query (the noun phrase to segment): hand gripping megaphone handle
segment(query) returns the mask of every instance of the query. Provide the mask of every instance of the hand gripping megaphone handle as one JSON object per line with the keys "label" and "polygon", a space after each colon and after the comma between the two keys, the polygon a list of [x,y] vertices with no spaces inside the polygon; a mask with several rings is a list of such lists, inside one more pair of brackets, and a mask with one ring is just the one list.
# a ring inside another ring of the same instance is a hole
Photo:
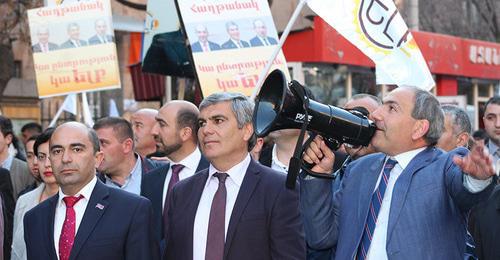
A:
{"label": "hand gripping megaphone handle", "polygon": [[[314,167],[315,164],[311,164],[306,162],[307,161],[303,161],[302,164],[301,168],[304,173],[311,176],[319,178],[334,179],[337,177],[331,173],[321,173],[310,170]],[[333,151],[337,150],[340,147],[341,143],[334,139],[330,138],[324,138],[324,140],[327,146]],[[302,150],[302,156],[305,151],[306,151],[310,144],[313,140],[316,135],[316,134],[312,133],[309,138],[304,144]]]}

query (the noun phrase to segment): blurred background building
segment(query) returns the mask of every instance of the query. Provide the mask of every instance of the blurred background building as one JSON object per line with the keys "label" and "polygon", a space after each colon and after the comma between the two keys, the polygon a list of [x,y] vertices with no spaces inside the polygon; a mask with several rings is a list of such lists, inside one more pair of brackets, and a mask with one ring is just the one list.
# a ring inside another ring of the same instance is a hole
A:
{"label": "blurred background building", "polygon": [[[489,97],[500,94],[500,0],[394,0],[412,32],[435,79],[437,86],[432,90],[443,102],[459,104],[467,109],[476,128],[481,127],[482,107]],[[306,7],[302,12],[283,48],[293,78],[311,88],[320,102],[341,106],[353,95],[359,93],[368,93],[381,96],[393,87],[375,85],[374,64],[321,19]],[[88,97],[94,120],[109,115],[110,104],[115,103],[121,116],[142,107],[158,107],[167,100],[179,98],[197,102],[201,99],[201,94],[194,80],[141,73],[140,54],[147,0],[111,0],[121,76],[122,88],[117,90],[89,93]],[[0,0],[0,113],[12,118],[17,127],[29,121],[38,121],[46,127],[63,101],[62,97],[39,100],[37,97],[30,39],[25,10],[43,5],[43,0]],[[299,0],[269,0],[277,30],[282,32]],[[61,120],[74,117],[66,112]]]}

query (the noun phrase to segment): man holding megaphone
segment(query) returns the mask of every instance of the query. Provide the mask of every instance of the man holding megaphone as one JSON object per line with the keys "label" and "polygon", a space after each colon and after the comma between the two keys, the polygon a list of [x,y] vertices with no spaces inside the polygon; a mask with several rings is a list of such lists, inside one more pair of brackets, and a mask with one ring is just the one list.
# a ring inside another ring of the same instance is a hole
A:
{"label": "man holding megaphone", "polygon": [[[437,100],[431,93],[412,87],[400,87],[389,93],[384,99],[383,105],[371,113],[377,127],[370,144],[380,153],[365,156],[351,163],[347,168],[339,191],[332,195],[331,181],[324,179],[306,178],[301,181],[302,197],[322,201],[322,204],[302,204],[303,210],[306,220],[306,232],[310,235],[308,243],[313,249],[336,248],[336,259],[462,259],[464,254],[466,229],[465,218],[468,212],[474,205],[488,197],[494,185],[493,176],[492,158],[483,152],[483,147],[476,147],[470,152],[463,148],[458,148],[448,153],[434,147],[443,130],[444,116]],[[317,172],[330,173],[334,157],[332,152],[318,135],[305,154],[304,161],[315,164],[312,170]]]}

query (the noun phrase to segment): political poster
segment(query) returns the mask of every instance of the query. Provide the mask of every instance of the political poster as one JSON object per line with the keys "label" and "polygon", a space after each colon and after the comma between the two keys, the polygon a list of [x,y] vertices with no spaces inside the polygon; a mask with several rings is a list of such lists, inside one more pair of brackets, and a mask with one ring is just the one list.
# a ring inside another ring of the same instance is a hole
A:
{"label": "political poster", "polygon": [[28,14],[37,86],[40,99],[44,98],[81,92],[120,88],[120,77],[117,54],[112,25],[111,9],[109,0],[95,0],[72,3],[56,6],[50,6],[29,10]]}
{"label": "political poster", "polygon": [[[179,10],[190,45],[196,71],[201,87],[204,96],[223,91],[238,92],[250,96],[258,81],[259,76],[278,44],[278,36],[267,0],[208,0],[204,1],[188,0],[178,1]],[[271,70],[280,69],[288,76],[288,71],[284,55],[281,51],[274,61]]]}

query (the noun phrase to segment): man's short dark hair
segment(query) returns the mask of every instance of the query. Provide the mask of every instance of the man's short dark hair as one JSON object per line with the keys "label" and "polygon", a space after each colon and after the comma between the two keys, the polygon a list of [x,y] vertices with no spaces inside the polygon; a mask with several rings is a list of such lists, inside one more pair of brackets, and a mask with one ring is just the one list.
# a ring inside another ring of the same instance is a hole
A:
{"label": "man's short dark hair", "polygon": [[31,122],[26,124],[21,128],[21,132],[30,131],[35,132],[39,134],[42,133],[42,126],[39,124],[35,122]]}
{"label": "man's short dark hair", "polygon": [[[38,156],[38,148],[40,145],[49,141],[55,129],[55,128],[50,127],[52,128],[48,128],[37,137],[33,146],[33,148],[35,156]],[[32,138],[28,139],[31,140],[31,139]]]}
{"label": "man's short dark hair", "polygon": [[0,115],[0,130],[3,136],[5,137],[10,134],[14,137],[12,121],[8,118],[4,116]]}
{"label": "man's short dark hair", "polygon": [[486,110],[488,106],[489,105],[491,104],[500,105],[500,96],[494,96],[490,98],[486,103],[484,107],[485,109]]}
{"label": "man's short dark hair", "polygon": [[114,134],[117,139],[121,142],[125,141],[128,138],[134,140],[133,135],[134,137],[133,132],[131,124],[126,120],[122,118],[118,117],[106,117],[99,120],[94,124],[93,129],[97,131],[97,130],[105,128],[112,128]]}
{"label": "man's short dark hair", "polygon": [[193,111],[192,109],[180,108],[177,113],[176,122],[179,130],[180,129],[186,127],[187,127],[191,128],[193,135],[194,140],[197,140],[198,122],[198,114]]}
{"label": "man's short dark hair", "polygon": [[94,154],[100,151],[100,143],[99,139],[95,130],[91,128],[88,128],[88,137],[93,146],[93,148]]}

